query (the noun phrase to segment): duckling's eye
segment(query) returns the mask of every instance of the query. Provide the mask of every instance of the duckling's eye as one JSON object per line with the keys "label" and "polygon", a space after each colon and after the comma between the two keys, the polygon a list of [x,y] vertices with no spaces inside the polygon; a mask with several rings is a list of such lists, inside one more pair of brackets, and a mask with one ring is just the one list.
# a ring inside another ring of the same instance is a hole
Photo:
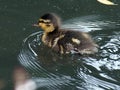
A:
{"label": "duckling's eye", "polygon": [[43,22],[46,24],[50,24],[50,22]]}
{"label": "duckling's eye", "polygon": [[50,25],[48,24],[45,26],[50,27]]}

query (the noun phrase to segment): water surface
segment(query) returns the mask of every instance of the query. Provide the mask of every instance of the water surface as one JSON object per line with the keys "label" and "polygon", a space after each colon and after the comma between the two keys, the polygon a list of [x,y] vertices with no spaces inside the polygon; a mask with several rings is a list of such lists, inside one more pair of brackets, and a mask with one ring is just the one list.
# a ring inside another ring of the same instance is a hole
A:
{"label": "water surface", "polygon": [[[20,73],[23,77],[23,82],[27,80],[26,86],[32,86],[31,90],[66,90],[64,89],[73,90],[119,90],[120,86],[120,45],[120,12],[119,14],[120,7],[119,5],[115,6],[107,6],[101,4],[95,0],[89,1],[91,0],[69,0],[71,1],[65,0],[61,1],[61,0],[56,1],[54,0],[51,1],[47,0],[40,0],[36,1],[30,0],[22,0],[18,1],[14,0],[0,0],[0,34],[1,32],[0,39],[1,37],[0,46],[0,89],[7,90],[14,90],[17,84],[14,82],[19,81],[19,75],[17,76],[14,72]],[[93,56],[82,57],[82,56],[72,54],[68,55],[61,55],[52,51],[52,50],[44,46],[41,42],[41,38],[42,30],[38,28],[32,27],[32,24],[37,23],[38,17],[47,12],[52,12],[56,13],[61,17],[63,22],[62,27],[67,29],[78,30],[89,32],[92,37],[99,46],[100,46],[99,53]],[[114,0],[114,2],[120,4],[120,0]]]}
{"label": "water surface", "polygon": [[[25,39],[23,43],[23,47],[19,56],[20,63],[31,73],[34,79],[33,79],[36,83],[38,86],[38,88],[51,89],[51,90],[58,89],[64,90],[65,89],[69,89],[78,90],[76,89],[85,90],[110,90],[108,89],[114,90],[118,90],[120,87],[119,79],[120,71],[120,60],[119,62],[120,56],[119,52],[120,48],[120,39],[119,34],[120,36],[119,25],[119,21],[108,21],[104,19],[105,20],[96,20],[101,18],[99,17],[101,16],[94,15],[93,14],[91,19],[91,15],[87,16],[73,19],[66,21],[62,27],[63,28],[67,28],[77,30],[86,30],[86,32],[90,32],[91,35],[93,35],[93,39],[100,45],[99,53],[93,56],[83,56],[71,54],[69,55],[61,55],[53,51],[45,46],[41,43],[41,36],[42,32],[37,32],[32,34]],[[83,22],[81,19],[83,19],[84,18]]]}

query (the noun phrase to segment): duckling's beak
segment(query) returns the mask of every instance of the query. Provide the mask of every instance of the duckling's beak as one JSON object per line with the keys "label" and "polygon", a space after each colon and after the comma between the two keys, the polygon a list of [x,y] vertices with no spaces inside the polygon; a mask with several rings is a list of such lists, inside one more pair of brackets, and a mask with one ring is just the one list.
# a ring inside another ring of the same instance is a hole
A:
{"label": "duckling's beak", "polygon": [[34,24],[31,26],[39,27],[39,25],[38,24]]}

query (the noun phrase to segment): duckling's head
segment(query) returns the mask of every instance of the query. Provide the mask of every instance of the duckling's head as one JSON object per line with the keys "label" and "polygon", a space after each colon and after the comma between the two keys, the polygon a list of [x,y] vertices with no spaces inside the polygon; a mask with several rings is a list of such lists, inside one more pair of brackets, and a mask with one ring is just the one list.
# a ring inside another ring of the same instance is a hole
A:
{"label": "duckling's head", "polygon": [[54,30],[58,30],[59,29],[60,21],[60,20],[55,14],[51,13],[46,13],[48,14],[43,14],[45,15],[41,16],[38,22],[38,26],[43,29],[46,33],[53,32]]}

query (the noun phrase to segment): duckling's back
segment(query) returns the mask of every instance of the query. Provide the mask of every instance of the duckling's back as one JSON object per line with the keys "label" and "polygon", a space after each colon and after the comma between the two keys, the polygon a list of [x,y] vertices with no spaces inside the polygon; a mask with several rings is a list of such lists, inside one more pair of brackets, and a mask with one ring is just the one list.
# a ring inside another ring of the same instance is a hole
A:
{"label": "duckling's back", "polygon": [[[62,48],[60,48],[60,51],[66,53],[70,53],[72,51],[76,53],[85,54],[93,54],[97,52],[98,52],[98,45],[94,43],[90,36],[86,33],[78,31],[64,30],[60,31],[63,33],[61,34],[65,36],[58,41],[58,45]],[[64,51],[61,51],[62,50]]]}

